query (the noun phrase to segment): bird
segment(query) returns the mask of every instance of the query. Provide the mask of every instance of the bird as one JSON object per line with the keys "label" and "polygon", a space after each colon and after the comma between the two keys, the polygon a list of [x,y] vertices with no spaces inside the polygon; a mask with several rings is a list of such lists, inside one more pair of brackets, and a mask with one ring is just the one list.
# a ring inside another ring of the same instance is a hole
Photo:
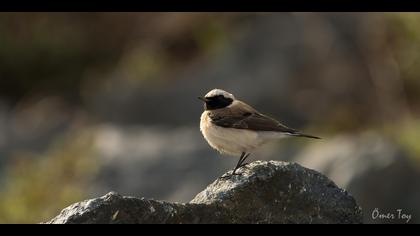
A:
{"label": "bird", "polygon": [[235,172],[240,168],[248,164],[244,162],[254,150],[267,143],[275,140],[291,136],[317,139],[321,138],[316,136],[305,134],[295,129],[291,128],[268,116],[261,113],[243,101],[236,99],[234,95],[222,89],[212,89],[203,97],[197,97],[204,102],[204,111],[201,115],[200,120],[200,130],[205,139],[211,147],[224,155],[235,156],[239,156],[239,159],[231,175],[240,175]]}

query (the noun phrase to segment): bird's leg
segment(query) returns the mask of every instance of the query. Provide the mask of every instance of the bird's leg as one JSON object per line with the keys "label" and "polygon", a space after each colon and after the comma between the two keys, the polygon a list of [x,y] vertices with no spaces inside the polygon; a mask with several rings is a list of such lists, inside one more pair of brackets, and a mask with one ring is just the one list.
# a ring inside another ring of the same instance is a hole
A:
{"label": "bird's leg", "polygon": [[250,163],[242,163],[249,157],[250,153],[249,153],[247,154],[242,158],[241,163],[240,163],[238,168],[244,167]]}
{"label": "bird's leg", "polygon": [[245,166],[250,163],[243,163],[245,160],[250,154],[251,153],[245,154],[247,153],[243,152],[242,153],[238,161],[238,162],[233,171],[232,174],[228,175],[227,173],[225,176],[219,177],[223,179],[228,178],[234,175],[241,175],[236,173],[235,173],[237,169],[238,169]]}
{"label": "bird's leg", "polygon": [[232,175],[235,175],[236,170],[241,167],[241,166],[243,162],[249,154],[248,155],[244,155],[247,153],[243,152],[242,153],[237,164],[232,173]]}

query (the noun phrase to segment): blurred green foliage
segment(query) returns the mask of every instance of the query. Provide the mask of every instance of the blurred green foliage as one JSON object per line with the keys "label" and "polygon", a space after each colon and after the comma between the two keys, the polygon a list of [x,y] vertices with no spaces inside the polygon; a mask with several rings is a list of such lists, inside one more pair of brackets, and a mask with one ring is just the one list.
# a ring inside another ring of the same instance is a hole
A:
{"label": "blurred green foliage", "polygon": [[38,155],[25,152],[17,153],[10,166],[4,178],[8,180],[0,189],[0,223],[37,223],[48,220],[53,216],[59,213],[62,208],[82,199],[86,199],[88,196],[89,183],[98,170],[99,166],[91,147],[92,147],[90,135],[86,132],[71,134],[51,144],[50,148],[47,152]]}
{"label": "blurred green foliage", "polygon": [[[75,20],[71,14],[49,13],[1,13],[0,19],[0,97],[15,101],[26,94],[43,92],[65,96],[76,99],[74,91],[78,89],[85,70],[89,67],[94,67],[104,68],[115,60],[118,52],[109,46],[103,44],[109,40],[106,31],[101,32],[100,29],[93,29],[88,20],[93,16],[86,14],[79,14]],[[37,75],[36,80],[30,75]]]}
{"label": "blurred green foliage", "polygon": [[[25,96],[37,93],[59,95],[75,103],[80,99],[79,92],[80,86],[87,82],[92,74],[96,74],[96,79],[105,80],[114,69],[131,76],[127,78],[133,80],[158,79],[156,75],[172,67],[186,64],[197,57],[216,52],[215,48],[223,38],[224,27],[229,23],[230,15],[223,14],[218,19],[206,14],[201,14],[188,13],[180,15],[173,13],[138,14],[134,13],[1,13],[0,19],[0,98],[15,102]],[[35,79],[30,75],[37,75]]]}
{"label": "blurred green foliage", "polygon": [[392,125],[387,126],[387,134],[400,145],[402,149],[406,151],[409,157],[411,157],[417,164],[420,169],[420,147],[419,143],[420,137],[420,119],[407,119],[400,122],[398,126]]}
{"label": "blurred green foliage", "polygon": [[388,28],[390,35],[390,44],[393,50],[394,55],[399,65],[401,78],[404,82],[404,90],[408,100],[415,102],[417,102],[411,107],[415,109],[413,113],[419,114],[420,110],[420,78],[419,80],[420,72],[420,28],[420,14],[416,13],[387,13],[389,25]]}

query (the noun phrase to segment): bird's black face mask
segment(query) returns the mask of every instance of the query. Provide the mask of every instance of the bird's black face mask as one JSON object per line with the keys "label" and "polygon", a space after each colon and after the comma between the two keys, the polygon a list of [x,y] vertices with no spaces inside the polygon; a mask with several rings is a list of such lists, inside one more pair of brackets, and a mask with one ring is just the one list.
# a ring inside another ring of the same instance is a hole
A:
{"label": "bird's black face mask", "polygon": [[205,102],[204,107],[205,110],[211,110],[223,108],[228,106],[233,103],[233,99],[224,97],[223,95],[219,95],[217,96],[216,96],[204,98],[199,97],[199,99]]}

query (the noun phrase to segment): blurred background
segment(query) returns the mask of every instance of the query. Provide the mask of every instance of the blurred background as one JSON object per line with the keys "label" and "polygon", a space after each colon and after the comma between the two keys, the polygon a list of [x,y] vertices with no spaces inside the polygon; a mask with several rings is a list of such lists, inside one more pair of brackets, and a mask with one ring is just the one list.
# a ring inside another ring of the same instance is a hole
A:
{"label": "blurred background", "polygon": [[221,88],[290,126],[324,138],[321,140],[287,139],[261,147],[250,159],[293,161],[323,173],[352,194],[363,209],[366,223],[398,223],[404,221],[371,219],[372,212],[376,207],[382,213],[396,213],[397,208],[412,216],[411,224],[420,222],[420,14],[409,13],[140,13],[0,13],[0,223],[35,223],[48,220],[72,203],[114,191],[127,195],[179,202],[187,202],[223,173],[235,166],[237,158],[222,156],[210,148],[199,131],[199,119],[204,106],[197,98],[213,88]]}

